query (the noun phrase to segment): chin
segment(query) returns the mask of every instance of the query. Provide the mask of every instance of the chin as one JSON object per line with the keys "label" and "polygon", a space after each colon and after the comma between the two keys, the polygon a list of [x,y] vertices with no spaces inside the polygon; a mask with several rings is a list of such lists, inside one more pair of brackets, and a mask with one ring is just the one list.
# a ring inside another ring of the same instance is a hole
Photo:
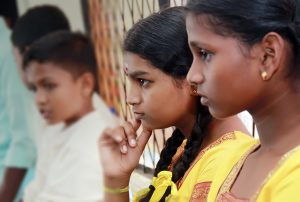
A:
{"label": "chin", "polygon": [[232,116],[233,114],[225,112],[226,111],[216,110],[215,110],[211,108],[209,108],[209,111],[212,116],[217,119],[225,119]]}
{"label": "chin", "polygon": [[147,121],[141,120],[141,125],[146,128],[150,130],[153,130],[158,129],[154,126],[152,125],[154,124],[149,124]]}
{"label": "chin", "polygon": [[46,123],[49,125],[53,125],[63,122],[61,120],[57,120],[50,119],[46,120]]}
{"label": "chin", "polygon": [[162,129],[164,127],[161,127],[161,125],[151,123],[147,122],[149,121],[141,120],[141,125],[146,128],[150,130]]}

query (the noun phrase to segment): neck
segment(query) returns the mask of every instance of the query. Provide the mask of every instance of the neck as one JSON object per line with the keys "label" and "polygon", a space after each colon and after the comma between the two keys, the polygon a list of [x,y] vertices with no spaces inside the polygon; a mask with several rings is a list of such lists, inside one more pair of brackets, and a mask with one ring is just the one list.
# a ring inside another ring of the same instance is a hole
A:
{"label": "neck", "polygon": [[209,145],[215,141],[223,135],[230,132],[236,131],[240,131],[246,134],[249,134],[249,132],[238,116],[235,115],[224,119],[218,119],[212,118],[212,120],[209,126],[208,131],[207,137],[204,139],[203,148]]}
{"label": "neck", "polygon": [[185,117],[187,118],[181,119],[180,123],[176,124],[175,127],[179,129],[187,139],[191,136],[191,133],[193,129],[194,125],[196,121],[196,115],[194,114],[190,114]]}
{"label": "neck", "polygon": [[284,94],[279,96],[275,99],[269,99],[273,102],[267,102],[262,108],[260,105],[260,110],[250,112],[252,115],[257,127],[259,134],[261,145],[261,151],[267,150],[272,151],[279,153],[284,153],[288,151],[296,146],[300,144],[300,124],[299,126],[300,118],[300,97],[299,93],[292,90],[286,89]]}
{"label": "neck", "polygon": [[92,103],[93,102],[90,102],[88,103],[83,107],[82,108],[76,115],[69,119],[65,121],[65,127],[68,127],[76,122],[81,118],[94,110]]}

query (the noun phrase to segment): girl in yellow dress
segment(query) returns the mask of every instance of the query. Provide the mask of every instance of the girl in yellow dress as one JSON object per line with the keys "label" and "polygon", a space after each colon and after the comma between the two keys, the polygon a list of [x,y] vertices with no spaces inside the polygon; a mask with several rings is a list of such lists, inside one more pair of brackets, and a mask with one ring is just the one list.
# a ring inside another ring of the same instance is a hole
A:
{"label": "girl in yellow dress", "polygon": [[[127,94],[127,101],[131,106],[137,121],[131,123],[127,122],[122,126],[105,130],[100,139],[99,146],[104,174],[106,191],[105,196],[105,201],[128,201],[128,185],[131,174],[136,166],[153,129],[157,129],[175,126],[175,130],[162,151],[156,167],[152,184],[147,188],[135,194],[133,201],[205,201],[216,168],[222,163],[227,149],[240,144],[247,144],[252,141],[250,137],[236,130],[246,131],[244,127],[236,115],[222,120],[212,119],[206,107],[200,106],[199,97],[191,95],[191,89],[185,78],[192,61],[192,55],[188,47],[185,23],[185,13],[182,6],[161,11],[141,20],[130,29],[124,41],[125,59],[125,65],[124,70],[129,80],[130,88]],[[136,140],[136,132],[140,125],[145,129]]]}
{"label": "girl in yellow dress", "polygon": [[300,201],[299,191],[300,181],[300,97],[299,89],[300,63],[300,38],[299,15],[296,11],[296,1],[291,0],[191,0],[187,4],[188,12],[186,20],[189,43],[194,57],[193,62],[187,77],[190,83],[197,86],[197,91],[201,96],[201,103],[208,106],[210,113],[217,118],[224,118],[240,112],[246,110],[252,115],[258,129],[260,141],[246,146],[244,145],[233,149],[233,153],[227,155],[222,166],[216,173],[207,201],[254,201],[265,202]]}

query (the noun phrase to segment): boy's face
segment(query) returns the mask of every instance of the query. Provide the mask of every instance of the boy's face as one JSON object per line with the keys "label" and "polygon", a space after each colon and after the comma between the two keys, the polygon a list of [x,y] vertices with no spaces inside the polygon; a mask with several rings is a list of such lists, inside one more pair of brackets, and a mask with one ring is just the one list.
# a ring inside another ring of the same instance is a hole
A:
{"label": "boy's face", "polygon": [[35,93],[35,100],[41,114],[47,122],[49,124],[54,124],[60,122],[64,122],[68,125],[74,122],[80,118],[88,110],[90,110],[90,92],[88,93],[84,84],[83,79],[79,77],[75,79],[73,75],[67,71],[61,68],[59,64],[49,63],[41,63],[33,61],[29,65],[25,72],[26,78],[30,87]]}

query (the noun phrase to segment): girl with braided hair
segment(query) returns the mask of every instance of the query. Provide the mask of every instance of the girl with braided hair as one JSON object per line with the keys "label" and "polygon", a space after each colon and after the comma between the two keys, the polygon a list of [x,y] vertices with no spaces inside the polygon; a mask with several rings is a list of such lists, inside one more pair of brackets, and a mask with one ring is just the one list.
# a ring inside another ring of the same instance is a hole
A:
{"label": "girl with braided hair", "polygon": [[[287,201],[292,202],[300,201],[299,191],[300,183],[300,84],[300,21],[295,0],[190,0],[187,5],[188,11],[186,20],[189,42],[194,58],[187,78],[191,84],[197,85],[197,92],[203,96],[202,103],[206,105],[213,116],[219,118],[225,118],[245,110],[251,114],[258,130],[260,140],[247,146],[236,147],[234,152],[228,155],[222,166],[215,175],[207,201],[247,202],[251,201],[264,202],[268,201],[277,202]],[[229,81],[232,85],[226,85]]]}
{"label": "girl with braided hair", "polygon": [[[233,116],[223,120],[213,119],[205,106],[200,105],[199,97],[191,95],[191,88],[185,79],[192,61],[192,55],[189,49],[185,23],[185,11],[183,7],[173,7],[154,14],[138,22],[129,30],[124,41],[125,61],[124,70],[129,79],[130,87],[127,96],[127,101],[132,107],[136,119],[133,123],[127,122],[120,126],[113,129],[107,128],[100,138],[99,145],[105,181],[105,201],[128,201],[128,185],[131,173],[138,164],[141,155],[153,129],[160,129],[173,126],[176,128],[163,149],[156,167],[152,183],[149,187],[135,194],[133,201],[186,201],[205,200],[215,169],[223,159],[224,151],[229,148],[239,144],[247,144],[252,141],[250,137],[239,131],[247,131],[237,116]],[[144,128],[137,138],[137,128]]]}

